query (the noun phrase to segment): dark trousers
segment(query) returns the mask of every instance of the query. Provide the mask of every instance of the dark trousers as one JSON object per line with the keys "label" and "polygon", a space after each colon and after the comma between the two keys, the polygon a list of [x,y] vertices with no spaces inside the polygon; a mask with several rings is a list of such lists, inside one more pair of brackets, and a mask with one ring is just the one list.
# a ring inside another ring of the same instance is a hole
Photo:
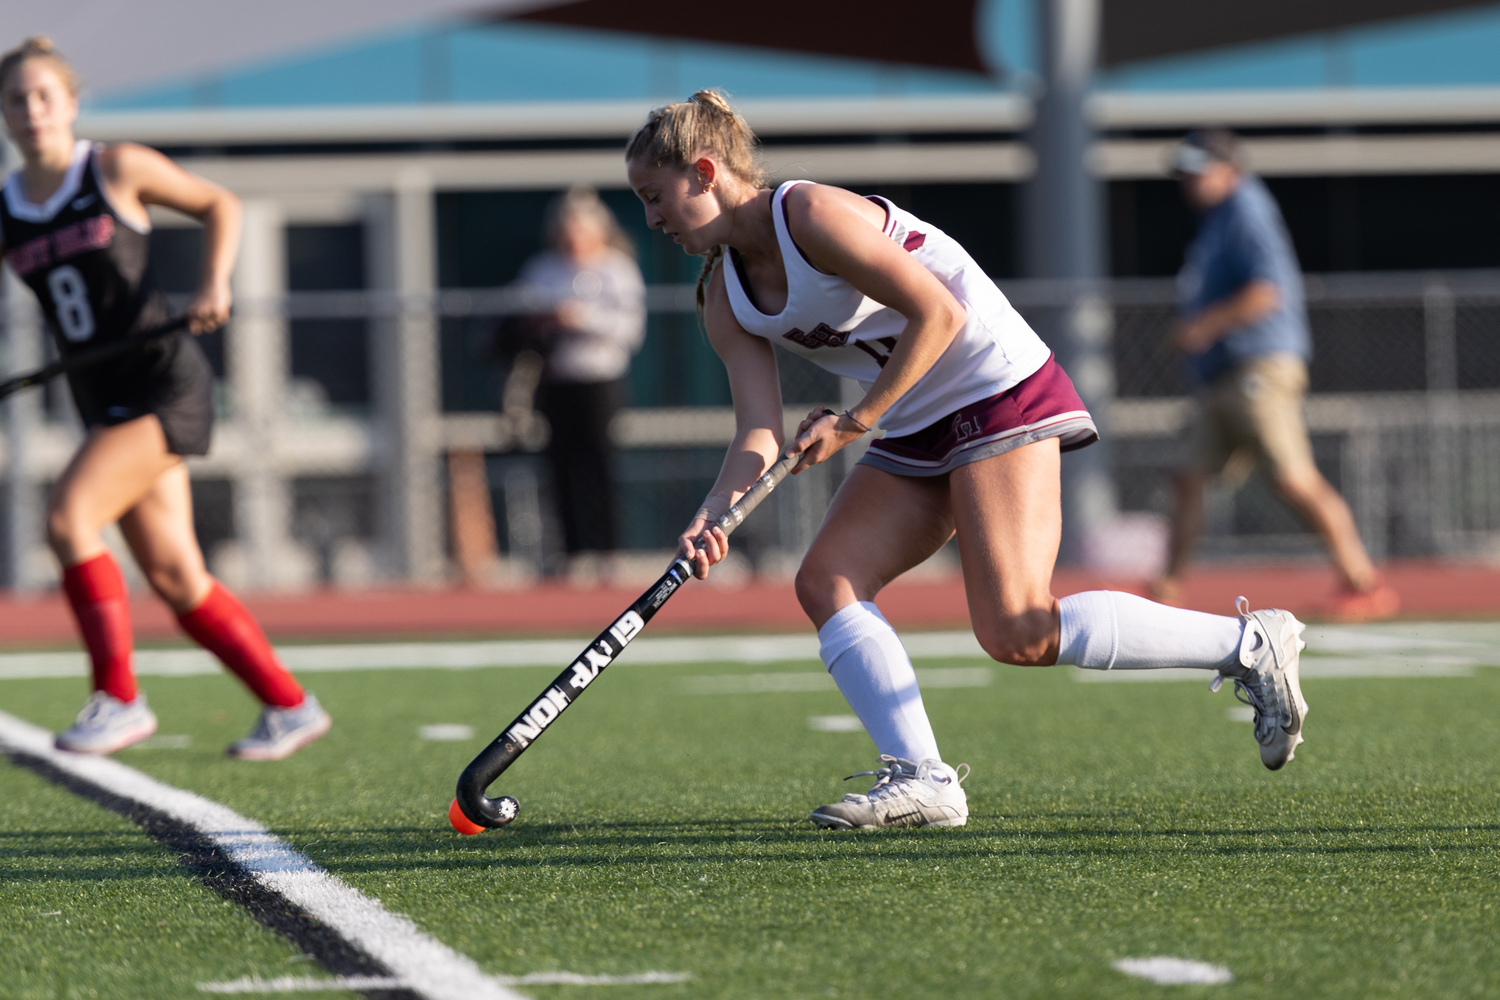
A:
{"label": "dark trousers", "polygon": [[570,556],[585,551],[613,552],[618,546],[614,485],[611,468],[612,448],[608,426],[624,400],[624,379],[598,383],[547,383],[539,388],[538,407],[552,427],[549,450],[559,514],[563,525],[566,551]]}

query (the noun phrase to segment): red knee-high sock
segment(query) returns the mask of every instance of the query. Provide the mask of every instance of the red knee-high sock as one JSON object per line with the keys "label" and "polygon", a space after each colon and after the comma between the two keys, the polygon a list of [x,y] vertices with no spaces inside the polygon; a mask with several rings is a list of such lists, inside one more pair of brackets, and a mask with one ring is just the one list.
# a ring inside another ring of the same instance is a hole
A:
{"label": "red knee-high sock", "polygon": [[299,705],[304,697],[303,689],[292,674],[284,668],[257,622],[238,600],[215,580],[208,595],[195,609],[178,616],[178,623],[194,640],[213,653],[266,704],[284,708]]}
{"label": "red knee-high sock", "polygon": [[107,552],[64,569],[63,589],[73,611],[92,662],[93,686],[123,701],[133,701],[138,693],[132,666],[132,639],[127,587],[119,567],[111,555]]}

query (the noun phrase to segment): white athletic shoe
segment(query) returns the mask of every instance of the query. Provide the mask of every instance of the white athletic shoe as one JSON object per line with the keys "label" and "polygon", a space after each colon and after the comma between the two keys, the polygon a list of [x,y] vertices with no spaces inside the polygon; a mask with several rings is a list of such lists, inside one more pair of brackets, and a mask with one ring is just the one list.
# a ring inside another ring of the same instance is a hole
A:
{"label": "white athletic shoe", "polygon": [[265,706],[252,733],[227,747],[226,752],[231,756],[245,760],[280,760],[324,735],[331,729],[331,718],[311,692],[305,694],[303,704],[289,708]]}
{"label": "white athletic shoe", "polygon": [[849,776],[875,775],[880,779],[866,794],[847,794],[841,801],[820,807],[810,815],[818,827],[840,829],[921,826],[964,826],[968,816],[967,798],[961,784],[969,775],[969,766],[961,763],[962,775],[939,759],[929,758],[918,763],[881,754],[882,768]]}
{"label": "white athletic shoe", "polygon": [[1309,709],[1300,689],[1299,670],[1300,651],[1306,646],[1300,636],[1306,626],[1287,611],[1272,609],[1250,612],[1245,597],[1240,597],[1235,605],[1245,623],[1237,663],[1222,669],[1211,684],[1211,690],[1217,691],[1226,676],[1234,680],[1236,697],[1254,710],[1254,736],[1260,746],[1261,759],[1268,769],[1277,770],[1293,759],[1296,746],[1303,742],[1302,730],[1303,720]]}
{"label": "white athletic shoe", "polygon": [[133,701],[125,702],[101,690],[95,690],[75,719],[74,725],[55,737],[55,746],[59,749],[80,753],[107,755],[129,746],[153,734],[157,730],[158,720],[149,708],[144,693],[138,693]]}

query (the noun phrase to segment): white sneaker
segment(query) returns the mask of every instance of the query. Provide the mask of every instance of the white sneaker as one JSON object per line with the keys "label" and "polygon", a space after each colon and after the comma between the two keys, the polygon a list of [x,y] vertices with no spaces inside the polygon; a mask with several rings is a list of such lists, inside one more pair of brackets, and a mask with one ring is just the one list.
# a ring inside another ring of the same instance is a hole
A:
{"label": "white sneaker", "polygon": [[133,701],[125,702],[101,690],[95,690],[79,713],[73,726],[56,736],[54,745],[59,749],[80,753],[107,755],[129,746],[153,734],[157,730],[158,720],[149,708],[144,693],[138,693]]}
{"label": "white sneaker", "polygon": [[252,733],[227,747],[226,752],[231,756],[246,760],[280,760],[324,735],[331,729],[331,718],[312,693],[307,693],[302,704],[289,708],[265,706]]}
{"label": "white sneaker", "polygon": [[925,759],[919,763],[882,754],[880,759],[884,766],[874,771],[862,772],[849,776],[874,775],[880,779],[866,794],[847,794],[841,801],[820,807],[810,815],[818,827],[840,829],[921,826],[964,826],[968,816],[967,798],[961,784],[969,775],[968,764],[960,764],[962,774],[936,758]]}
{"label": "white sneaker", "polygon": [[1250,612],[1245,597],[1239,597],[1235,605],[1245,623],[1237,663],[1222,669],[1211,684],[1211,690],[1217,691],[1226,676],[1234,680],[1236,697],[1254,710],[1254,735],[1260,746],[1261,759],[1268,769],[1277,770],[1293,759],[1296,747],[1303,742],[1302,725],[1309,708],[1301,693],[1299,674],[1300,651],[1306,646],[1300,636],[1306,626],[1287,611],[1274,609]]}

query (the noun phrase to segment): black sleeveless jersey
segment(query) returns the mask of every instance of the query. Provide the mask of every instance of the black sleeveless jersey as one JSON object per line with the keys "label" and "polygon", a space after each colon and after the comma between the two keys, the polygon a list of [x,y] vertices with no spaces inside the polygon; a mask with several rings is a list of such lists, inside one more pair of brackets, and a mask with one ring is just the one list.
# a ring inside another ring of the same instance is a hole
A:
{"label": "black sleeveless jersey", "polygon": [[40,206],[26,199],[19,171],[6,179],[0,202],[0,239],[4,240],[5,257],[19,277],[35,292],[61,353],[67,354],[123,337],[134,330],[164,322],[168,313],[148,277],[149,232],[137,229],[115,212],[105,196],[95,151],[87,140],[79,140],[62,185]]}
{"label": "black sleeveless jersey", "polygon": [[[166,322],[168,312],[148,273],[150,231],[136,228],[110,206],[101,180],[97,154],[91,142],[79,140],[61,186],[40,206],[26,199],[19,172],[8,176],[0,193],[0,233],[6,261],[37,296],[59,351],[66,356]],[[150,413],[159,416],[170,450],[181,455],[205,454],[209,446],[213,419],[213,372],[199,344],[185,330],[175,336],[155,339],[114,359],[72,372],[67,376],[73,399],[86,426],[115,425]]]}

